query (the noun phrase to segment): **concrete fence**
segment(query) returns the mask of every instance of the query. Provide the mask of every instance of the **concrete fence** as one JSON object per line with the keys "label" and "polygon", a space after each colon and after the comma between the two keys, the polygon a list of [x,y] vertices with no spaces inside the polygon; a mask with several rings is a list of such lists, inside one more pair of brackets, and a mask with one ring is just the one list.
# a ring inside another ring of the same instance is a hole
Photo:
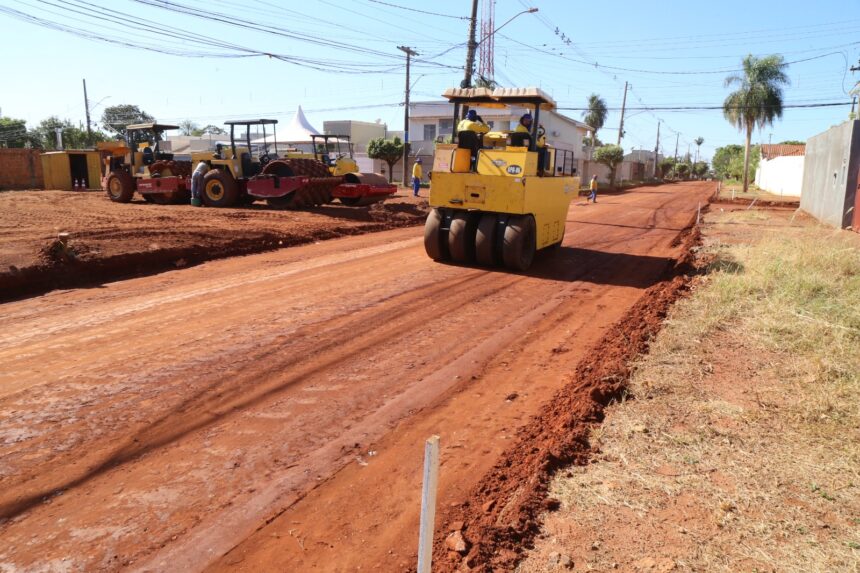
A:
{"label": "concrete fence", "polygon": [[34,149],[13,149],[1,148],[0,153],[0,190],[19,189],[41,189],[44,185],[41,160],[40,159],[41,151]]}
{"label": "concrete fence", "polygon": [[840,228],[851,226],[855,204],[860,164],[860,120],[849,120],[809,139],[806,145],[801,202],[801,209],[828,225]]}

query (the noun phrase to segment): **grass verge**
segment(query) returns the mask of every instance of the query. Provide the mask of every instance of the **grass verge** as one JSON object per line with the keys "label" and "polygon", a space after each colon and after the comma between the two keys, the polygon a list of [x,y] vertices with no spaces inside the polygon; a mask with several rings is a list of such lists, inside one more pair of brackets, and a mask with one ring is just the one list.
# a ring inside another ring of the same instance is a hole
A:
{"label": "grass verge", "polygon": [[860,278],[860,243],[857,236],[818,227],[782,225],[741,212],[709,214],[704,252],[710,258],[709,273],[697,284],[694,295],[678,304],[646,355],[637,360],[628,390],[637,398],[611,406],[606,421],[591,434],[595,462],[556,475],[549,492],[562,503],[558,512],[548,513],[539,543],[517,570],[526,573],[560,570],[701,571],[860,572]]}

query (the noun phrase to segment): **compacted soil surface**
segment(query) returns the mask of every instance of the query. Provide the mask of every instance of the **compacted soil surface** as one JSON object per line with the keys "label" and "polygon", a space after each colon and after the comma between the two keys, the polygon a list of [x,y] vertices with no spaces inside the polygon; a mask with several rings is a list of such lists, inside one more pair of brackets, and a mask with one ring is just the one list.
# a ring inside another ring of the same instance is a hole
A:
{"label": "compacted soil surface", "polygon": [[[424,254],[421,229],[413,226],[220,260],[86,288],[59,291],[3,304],[0,320],[0,567],[12,570],[67,571],[302,571],[407,570],[415,567],[424,440],[435,433],[442,438],[435,567],[504,569],[517,561],[517,539],[529,539],[550,466],[581,454],[582,420],[594,421],[594,403],[609,400],[613,388],[603,388],[627,355],[637,351],[678,291],[698,206],[715,192],[712,183],[694,182],[646,188],[571,206],[563,246],[540,256],[527,274],[435,263]],[[199,217],[219,217],[206,231],[220,237],[231,212],[141,205],[117,206],[92,198],[99,208],[158,217],[189,211],[173,228],[181,233]],[[288,213],[235,209],[236,230],[254,217],[335,221],[344,228],[360,224],[326,213]],[[394,201],[410,217],[418,206]]]}
{"label": "compacted soil surface", "polygon": [[[224,209],[195,208],[185,205],[155,205],[147,203],[138,196],[129,204],[119,204],[109,201],[103,192],[30,191],[0,193],[0,300],[8,300],[60,288],[97,284],[104,281],[185,266],[203,261],[270,250],[327,239],[406,226],[422,224],[427,212],[426,200],[411,198],[411,192],[402,191],[382,203],[364,207],[346,207],[338,203],[302,211],[277,211],[258,201],[249,207]],[[65,247],[58,242],[60,232],[69,234]]]}

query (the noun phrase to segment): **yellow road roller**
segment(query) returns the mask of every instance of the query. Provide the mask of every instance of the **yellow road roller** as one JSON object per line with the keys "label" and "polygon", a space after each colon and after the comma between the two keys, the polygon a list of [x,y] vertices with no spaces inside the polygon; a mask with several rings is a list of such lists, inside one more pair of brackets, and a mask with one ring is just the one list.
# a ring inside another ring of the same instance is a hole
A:
{"label": "yellow road roller", "polygon": [[536,251],[560,245],[564,235],[566,218],[570,202],[578,193],[580,186],[572,151],[557,149],[547,146],[540,125],[540,112],[555,109],[555,101],[539,88],[450,88],[442,96],[455,105],[454,125],[458,127],[457,107],[464,106],[487,108],[525,108],[532,116],[530,131],[523,128],[509,132],[493,131],[482,134],[468,130],[455,132],[453,144],[436,144],[432,169],[429,203],[432,208],[425,225],[424,243],[427,254],[434,260],[486,266],[501,266],[523,272],[531,266]]}

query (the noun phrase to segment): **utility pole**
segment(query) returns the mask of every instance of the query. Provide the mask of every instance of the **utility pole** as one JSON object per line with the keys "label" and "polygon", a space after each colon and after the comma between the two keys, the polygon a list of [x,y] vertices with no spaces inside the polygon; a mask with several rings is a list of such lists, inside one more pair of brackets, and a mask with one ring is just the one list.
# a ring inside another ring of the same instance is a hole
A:
{"label": "utility pole", "polygon": [[660,134],[660,120],[658,120],[658,124],[657,135],[654,152],[654,172],[653,176],[656,180],[657,174],[657,167],[659,150]]}
{"label": "utility pole", "polygon": [[617,141],[617,145],[621,146],[621,141],[623,133],[624,122],[624,118],[626,105],[626,100],[628,87],[628,83],[629,82],[625,81],[625,86],[622,106],[620,123]]}
{"label": "utility pole", "polygon": [[[476,35],[478,4],[478,0],[473,0],[470,21],[469,32],[469,36],[467,44],[467,54],[464,78],[460,85],[461,88],[468,88],[472,87],[472,75],[477,47]],[[461,111],[460,103],[454,103],[454,112],[455,124],[453,127],[454,136],[456,137],[457,127],[456,123],[457,119],[465,116],[468,106],[463,106]]]}
{"label": "utility pole", "polygon": [[86,80],[84,78],[83,81],[84,101],[85,105],[87,134],[87,145],[91,144],[92,140],[91,121],[89,105],[87,94]]}
{"label": "utility pole", "polygon": [[419,54],[407,46],[398,46],[398,49],[402,51],[406,54],[406,74],[405,93],[404,116],[404,142],[402,162],[403,177],[402,178],[403,185],[405,186],[407,182],[407,165],[409,150],[409,116],[410,94],[410,72],[411,56],[416,56]]}
{"label": "utility pole", "polygon": [[477,20],[478,4],[478,0],[473,0],[470,21],[466,63],[464,79],[461,87],[466,88],[472,87],[472,77],[477,46],[476,35]]}
{"label": "utility pole", "polygon": [[676,133],[676,144],[675,148],[674,161],[676,165],[678,161],[678,153],[679,133]]}

